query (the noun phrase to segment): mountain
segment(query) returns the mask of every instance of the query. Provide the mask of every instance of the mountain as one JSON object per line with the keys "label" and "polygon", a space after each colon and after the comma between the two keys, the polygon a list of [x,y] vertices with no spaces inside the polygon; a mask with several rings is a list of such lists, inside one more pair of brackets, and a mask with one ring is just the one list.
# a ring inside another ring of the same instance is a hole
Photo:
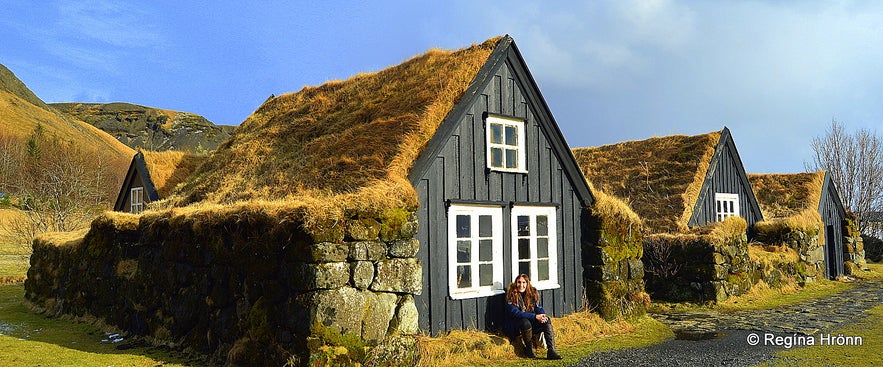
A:
{"label": "mountain", "polygon": [[98,103],[50,103],[51,107],[84,121],[108,133],[124,144],[132,148],[141,148],[154,151],[177,150],[199,153],[213,150],[232,135],[236,126],[216,125],[202,116],[191,113],[154,108],[134,104],[117,102],[104,104]]}
{"label": "mountain", "polygon": [[98,150],[107,162],[111,162],[121,160],[126,162],[130,161],[134,153],[132,149],[119,142],[111,136],[95,127],[49,107],[39,98],[5,66],[0,65],[0,134],[8,137],[26,139],[33,132],[39,124],[45,133]]}

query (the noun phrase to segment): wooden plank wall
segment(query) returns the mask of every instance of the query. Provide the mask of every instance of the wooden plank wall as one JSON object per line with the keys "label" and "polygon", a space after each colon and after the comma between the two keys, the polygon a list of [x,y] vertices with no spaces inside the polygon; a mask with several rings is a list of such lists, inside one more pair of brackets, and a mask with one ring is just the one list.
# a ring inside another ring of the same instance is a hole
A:
{"label": "wooden plank wall", "polygon": [[[476,97],[471,107],[438,156],[434,158],[432,166],[416,185],[421,206],[418,212],[420,227],[417,237],[420,242],[419,258],[423,265],[423,293],[416,298],[420,319],[420,329],[435,335],[448,330],[468,328],[484,330],[497,327],[504,302],[502,296],[457,300],[453,300],[448,296],[447,221],[445,200],[493,201],[502,203],[517,202],[532,202],[558,205],[558,269],[560,289],[541,291],[544,308],[556,317],[578,310],[582,306],[583,284],[582,255],[579,235],[581,204],[569,180],[563,173],[562,167],[522,90],[524,84],[513,74],[508,63],[500,68],[482,93]],[[526,156],[528,174],[486,171],[485,130],[483,119],[484,112],[526,119]],[[504,286],[512,281],[511,236],[509,225],[510,208],[503,203],[504,268]]]}
{"label": "wooden plank wall", "polygon": [[712,162],[712,166],[708,169],[712,176],[712,180],[704,193],[700,196],[702,203],[699,211],[694,214],[689,226],[703,226],[716,221],[715,193],[737,193],[739,197],[739,205],[741,214],[751,228],[761,219],[755,211],[751,210],[752,204],[748,197],[754,193],[745,185],[735,161],[735,148],[728,144],[723,147],[720,157],[716,162]]}

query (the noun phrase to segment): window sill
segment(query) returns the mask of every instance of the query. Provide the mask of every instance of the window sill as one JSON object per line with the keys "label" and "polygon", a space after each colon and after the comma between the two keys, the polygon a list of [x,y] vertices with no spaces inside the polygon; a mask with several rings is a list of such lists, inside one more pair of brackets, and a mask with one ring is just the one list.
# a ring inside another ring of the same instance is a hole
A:
{"label": "window sill", "polygon": [[456,300],[476,298],[484,297],[488,297],[500,294],[504,294],[506,290],[498,289],[491,290],[487,289],[482,289],[484,290],[468,291],[470,292],[453,293],[449,295],[451,299]]}
{"label": "window sill", "polygon": [[533,286],[539,291],[544,290],[550,290],[557,289],[561,288],[560,284],[548,282],[546,283],[533,282]]}
{"label": "window sill", "polygon": [[486,169],[490,172],[511,173],[526,174],[529,172],[525,169],[513,169],[493,168],[488,168]]}

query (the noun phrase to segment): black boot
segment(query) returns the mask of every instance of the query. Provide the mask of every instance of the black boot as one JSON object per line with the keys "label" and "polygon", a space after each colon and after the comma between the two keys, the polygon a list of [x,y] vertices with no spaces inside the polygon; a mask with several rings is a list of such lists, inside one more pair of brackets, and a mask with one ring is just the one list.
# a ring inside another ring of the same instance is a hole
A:
{"label": "black boot", "polygon": [[534,352],[533,337],[533,333],[531,328],[526,329],[522,331],[521,336],[524,349],[524,353],[526,358],[537,358]]}
{"label": "black boot", "polygon": [[547,350],[547,359],[552,360],[559,360],[563,358],[557,353],[555,349],[554,332],[550,321],[547,324],[546,330],[543,331],[543,337],[545,338]]}

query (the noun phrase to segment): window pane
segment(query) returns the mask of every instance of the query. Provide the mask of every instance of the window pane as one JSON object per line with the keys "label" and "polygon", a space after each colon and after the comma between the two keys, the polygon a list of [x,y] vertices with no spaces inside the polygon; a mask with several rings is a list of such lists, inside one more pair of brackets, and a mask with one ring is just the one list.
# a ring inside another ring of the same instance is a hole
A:
{"label": "window pane", "polygon": [[534,278],[532,274],[530,274],[530,262],[528,261],[520,261],[519,264],[519,274],[527,274],[529,277]]}
{"label": "window pane", "polygon": [[469,215],[456,215],[456,232],[457,238],[467,238],[471,237],[471,219]]}
{"label": "window pane", "polygon": [[463,266],[457,266],[457,288],[468,288],[472,287],[471,271],[471,267],[467,265]]}
{"label": "window pane", "polygon": [[548,235],[548,216],[544,215],[536,215],[536,236],[544,236]]}
{"label": "window pane", "polygon": [[549,274],[549,260],[539,260],[537,263],[538,267],[538,271],[537,278],[540,281],[545,281],[550,279]]}
{"label": "window pane", "polygon": [[530,252],[531,254],[530,247],[530,240],[526,238],[519,238],[518,241],[518,253],[519,251],[518,258],[521,259],[530,259],[531,257]]}
{"label": "window pane", "polygon": [[471,260],[471,241],[467,240],[458,240],[457,243],[457,263],[469,263]]}
{"label": "window pane", "polygon": [[720,201],[716,201],[717,208],[717,212],[720,213],[722,212],[722,210],[721,206],[722,202]]}
{"label": "window pane", "polygon": [[518,163],[517,154],[517,150],[507,149],[505,150],[506,154],[506,168],[517,168]]}
{"label": "window pane", "polygon": [[518,236],[530,236],[530,216],[517,216],[517,230]]}
{"label": "window pane", "polygon": [[479,218],[479,237],[493,237],[493,225],[492,216],[488,215],[480,215]]}
{"label": "window pane", "polygon": [[479,240],[479,261],[492,261],[493,259],[492,253],[493,247],[493,241],[488,239],[486,240]]}
{"label": "window pane", "polygon": [[508,145],[517,145],[517,130],[515,126],[506,126],[505,129],[506,139],[505,144]]}
{"label": "window pane", "polygon": [[488,286],[493,285],[493,264],[481,264],[479,267],[479,286]]}
{"label": "window pane", "polygon": [[494,123],[490,124],[491,130],[491,143],[496,144],[502,144],[503,142],[503,126],[499,124],[492,124]]}
{"label": "window pane", "polygon": [[537,244],[537,258],[548,258],[549,256],[548,245],[548,238],[546,237],[536,238]]}
{"label": "window pane", "polygon": [[491,148],[491,166],[494,167],[502,167],[503,165],[503,153],[502,149],[498,148]]}

